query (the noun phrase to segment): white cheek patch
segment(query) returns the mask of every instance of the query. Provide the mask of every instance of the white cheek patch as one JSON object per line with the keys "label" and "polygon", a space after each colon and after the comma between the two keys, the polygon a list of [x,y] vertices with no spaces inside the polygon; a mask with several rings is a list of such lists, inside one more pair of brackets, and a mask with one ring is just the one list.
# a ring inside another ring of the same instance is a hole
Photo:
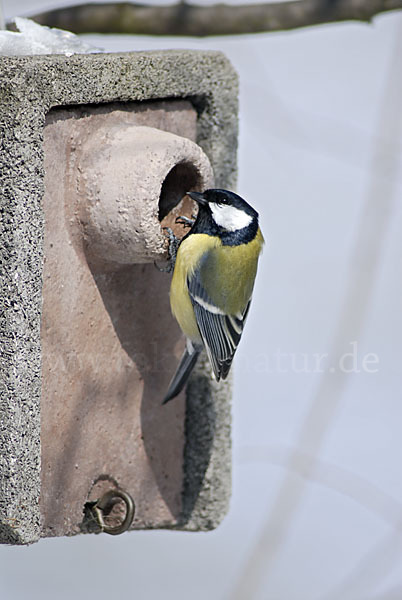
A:
{"label": "white cheek patch", "polygon": [[214,221],[219,226],[229,231],[233,232],[247,227],[252,221],[252,217],[243,211],[232,206],[224,205],[219,205],[215,203],[211,203],[209,204]]}

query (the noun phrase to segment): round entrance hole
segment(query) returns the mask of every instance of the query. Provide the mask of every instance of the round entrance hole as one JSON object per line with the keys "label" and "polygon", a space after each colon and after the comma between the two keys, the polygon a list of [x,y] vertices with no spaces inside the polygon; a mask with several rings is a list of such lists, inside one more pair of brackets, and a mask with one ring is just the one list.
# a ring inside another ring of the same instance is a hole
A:
{"label": "round entrance hole", "polygon": [[[188,191],[197,190],[201,183],[201,178],[200,174],[193,164],[186,162],[182,162],[172,168],[166,177],[162,185],[159,203],[159,220],[162,221],[181,201]],[[194,207],[194,203],[189,200],[182,208],[181,214],[191,217],[191,213]]]}

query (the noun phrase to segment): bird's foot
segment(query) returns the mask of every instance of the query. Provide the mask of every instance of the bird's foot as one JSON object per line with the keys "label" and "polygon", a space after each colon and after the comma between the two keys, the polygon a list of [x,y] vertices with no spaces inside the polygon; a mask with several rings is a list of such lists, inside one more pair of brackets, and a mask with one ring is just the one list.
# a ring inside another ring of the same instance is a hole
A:
{"label": "bird's foot", "polygon": [[174,234],[173,230],[169,227],[163,227],[163,231],[167,231],[169,240],[168,255],[167,265],[164,267],[160,267],[155,260],[154,264],[160,272],[165,272],[169,273],[173,271],[175,265],[177,252],[180,241]]}
{"label": "bird's foot", "polygon": [[183,225],[185,227],[191,227],[194,225],[196,217],[195,215],[192,215],[192,218],[191,218],[184,216],[179,216],[175,219],[175,223]]}

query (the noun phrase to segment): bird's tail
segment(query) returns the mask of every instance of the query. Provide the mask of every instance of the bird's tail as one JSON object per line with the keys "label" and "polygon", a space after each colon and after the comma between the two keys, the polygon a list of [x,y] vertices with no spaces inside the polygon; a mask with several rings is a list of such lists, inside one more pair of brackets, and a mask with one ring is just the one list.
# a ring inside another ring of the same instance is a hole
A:
{"label": "bird's tail", "polygon": [[178,367],[171,381],[167,392],[162,404],[165,404],[174,398],[180,393],[187,382],[191,372],[195,365],[202,347],[193,346],[189,344],[190,347],[185,349]]}

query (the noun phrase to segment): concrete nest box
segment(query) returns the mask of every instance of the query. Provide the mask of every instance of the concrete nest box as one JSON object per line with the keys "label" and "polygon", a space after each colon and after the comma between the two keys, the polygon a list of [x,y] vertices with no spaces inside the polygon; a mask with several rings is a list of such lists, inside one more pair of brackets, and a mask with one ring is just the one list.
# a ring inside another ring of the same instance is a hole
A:
{"label": "concrete nest box", "polygon": [[170,312],[168,294],[171,277],[155,268],[154,261],[162,264],[168,253],[163,227],[171,226],[179,237],[186,232],[174,219],[180,215],[191,216],[196,209],[185,192],[210,187],[235,188],[237,125],[237,78],[223,54],[213,52],[169,51],[121,54],[1,58],[0,123],[2,142],[0,154],[1,261],[0,348],[1,439],[0,472],[0,543],[28,544],[41,538],[101,530],[92,521],[94,503],[111,489],[125,490],[135,501],[135,514],[130,529],[159,528],[205,530],[217,526],[227,509],[230,492],[230,384],[215,384],[204,356],[185,390],[176,400],[163,407],[161,401],[185,343]]}

